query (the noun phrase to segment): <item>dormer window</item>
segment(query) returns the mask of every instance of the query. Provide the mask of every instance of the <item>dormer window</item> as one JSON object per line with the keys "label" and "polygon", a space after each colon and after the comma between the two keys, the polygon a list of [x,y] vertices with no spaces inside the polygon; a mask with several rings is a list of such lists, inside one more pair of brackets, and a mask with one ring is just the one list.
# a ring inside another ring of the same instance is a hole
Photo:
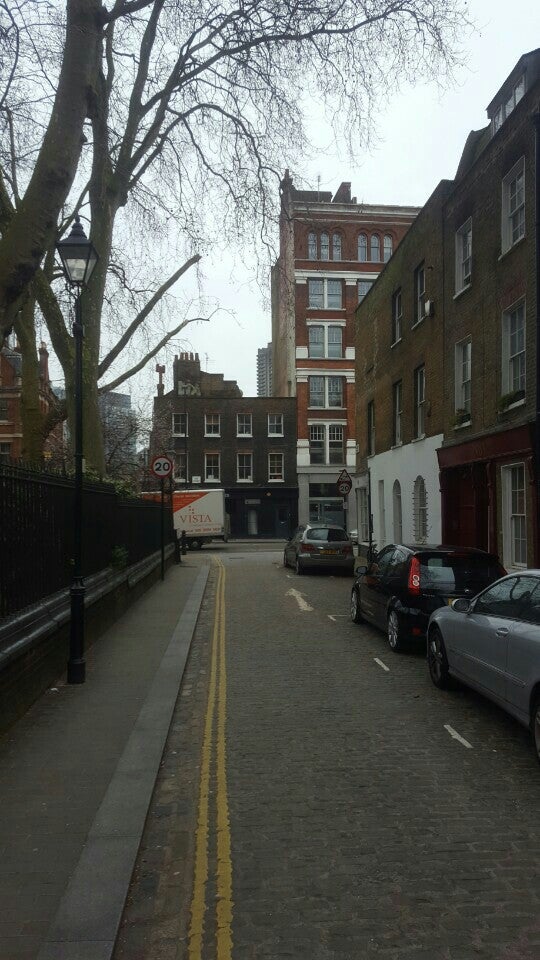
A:
{"label": "dormer window", "polygon": [[523,74],[513,86],[507,95],[505,102],[499,106],[493,116],[493,134],[497,131],[523,97],[525,92],[525,78]]}

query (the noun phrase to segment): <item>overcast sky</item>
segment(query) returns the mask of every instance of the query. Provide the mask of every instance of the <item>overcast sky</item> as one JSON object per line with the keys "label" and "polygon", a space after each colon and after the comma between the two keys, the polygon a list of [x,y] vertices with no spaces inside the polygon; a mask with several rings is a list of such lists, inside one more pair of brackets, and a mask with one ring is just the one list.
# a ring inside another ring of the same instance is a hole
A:
{"label": "overcast sky", "polygon": [[[361,165],[353,168],[344,152],[341,156],[328,128],[311,129],[308,133],[323,151],[320,155],[306,157],[302,173],[315,190],[319,174],[322,189],[335,191],[342,181],[352,181],[352,194],[365,203],[423,205],[441,178],[453,178],[468,132],[486,125],[485,108],[522,54],[540,46],[540,1],[534,0],[470,0],[469,11],[478,29],[463,36],[463,50],[468,64],[457,71],[455,86],[442,91],[433,85],[424,85],[398,93],[380,112],[377,129],[378,143],[365,156]],[[218,299],[225,312],[210,323],[188,328],[188,348],[199,353],[203,368],[237,380],[245,396],[256,395],[256,360],[258,347],[266,345],[271,336],[270,312],[255,281],[255,266],[246,259],[236,261],[232,250],[204,259],[205,293]],[[153,361],[132,389],[135,398],[148,401],[155,391],[156,376]],[[172,367],[169,356],[165,360],[167,390],[171,387]]]}

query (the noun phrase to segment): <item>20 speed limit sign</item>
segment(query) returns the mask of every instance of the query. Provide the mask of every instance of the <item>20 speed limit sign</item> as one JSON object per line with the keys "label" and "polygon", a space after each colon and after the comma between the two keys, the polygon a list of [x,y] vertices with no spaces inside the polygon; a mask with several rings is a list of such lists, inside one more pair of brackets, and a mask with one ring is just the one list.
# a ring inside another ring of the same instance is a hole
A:
{"label": "20 speed limit sign", "polygon": [[171,459],[165,455],[161,455],[154,458],[151,465],[151,470],[154,475],[155,476],[161,479],[168,477],[172,473],[173,467],[173,463]]}

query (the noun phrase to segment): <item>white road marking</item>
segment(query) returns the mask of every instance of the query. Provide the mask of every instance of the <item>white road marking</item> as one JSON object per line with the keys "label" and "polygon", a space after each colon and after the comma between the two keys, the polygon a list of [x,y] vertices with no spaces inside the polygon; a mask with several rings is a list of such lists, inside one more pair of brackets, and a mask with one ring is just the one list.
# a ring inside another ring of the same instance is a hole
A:
{"label": "white road marking", "polygon": [[387,672],[390,672],[390,668],[378,658],[374,658],[374,660],[381,668]]}
{"label": "white road marking", "polygon": [[329,619],[333,621],[334,622],[336,622],[336,617],[332,615],[327,615]]}
{"label": "white road marking", "polygon": [[301,594],[293,588],[287,592],[286,596],[293,596],[296,600],[298,604],[300,609],[305,612],[312,612],[313,608],[306,602]]}
{"label": "white road marking", "polygon": [[468,741],[461,737],[459,733],[452,727],[448,724],[445,724],[444,727],[450,735],[453,738],[457,740],[468,749],[473,749],[472,745]]}
{"label": "white road marking", "polygon": [[348,618],[349,614],[340,614],[336,615],[327,615],[329,619],[330,619],[336,623],[337,619],[344,618]]}

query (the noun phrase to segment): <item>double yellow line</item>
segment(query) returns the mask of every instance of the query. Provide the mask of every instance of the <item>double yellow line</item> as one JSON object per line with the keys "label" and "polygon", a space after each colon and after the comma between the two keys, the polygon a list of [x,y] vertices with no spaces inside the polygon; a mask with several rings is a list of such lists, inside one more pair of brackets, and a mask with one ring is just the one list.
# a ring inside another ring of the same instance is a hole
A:
{"label": "double yellow line", "polygon": [[216,960],[232,960],[232,861],[226,773],[226,701],[225,622],[225,570],[221,561],[217,559],[218,571],[208,700],[205,721],[202,755],[198,816],[195,852],[195,864],[188,952],[189,960],[203,960],[203,953],[206,906],[206,890],[209,872],[208,842],[211,816],[210,805],[210,796],[215,746],[215,778],[217,853],[215,875],[217,890],[216,921]]}

